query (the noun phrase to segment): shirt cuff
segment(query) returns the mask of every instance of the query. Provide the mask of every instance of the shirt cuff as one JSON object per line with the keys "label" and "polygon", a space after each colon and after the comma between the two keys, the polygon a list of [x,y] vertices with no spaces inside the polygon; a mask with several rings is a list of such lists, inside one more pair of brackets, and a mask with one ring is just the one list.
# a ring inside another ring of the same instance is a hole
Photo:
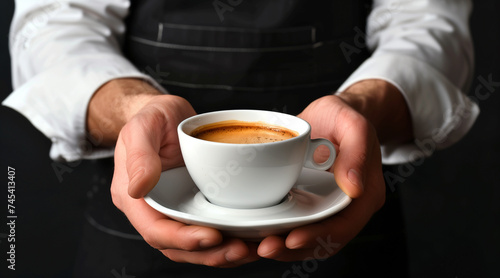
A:
{"label": "shirt cuff", "polygon": [[367,59],[346,81],[339,89],[339,94],[356,82],[369,79],[382,79],[392,84],[398,88],[407,102],[412,120],[414,139],[412,143],[401,145],[381,145],[382,163],[387,164],[394,164],[405,163],[429,156],[435,151],[449,146],[457,142],[469,131],[479,114],[479,107],[466,96],[442,74],[434,68],[425,63],[408,56],[395,54],[381,54]]}
{"label": "shirt cuff", "polygon": [[98,148],[91,144],[91,140],[86,131],[86,120],[88,104],[94,92],[107,82],[113,79],[122,78],[140,78],[159,88],[161,87],[149,76],[140,72],[129,62],[119,55],[101,54],[67,60],[60,63],[43,72],[38,74],[19,87],[4,100],[2,104],[15,110],[23,115],[39,130],[52,141],[50,152],[50,157],[55,160],[75,161],[81,159],[93,159],[113,156],[114,148]]}

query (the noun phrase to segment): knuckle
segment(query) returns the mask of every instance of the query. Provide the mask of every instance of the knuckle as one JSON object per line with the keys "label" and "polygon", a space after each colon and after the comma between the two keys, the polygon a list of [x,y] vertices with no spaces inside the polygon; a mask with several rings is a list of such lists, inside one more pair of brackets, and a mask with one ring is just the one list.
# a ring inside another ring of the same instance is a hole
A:
{"label": "knuckle", "polygon": [[113,186],[113,183],[110,189],[110,190],[112,201],[115,207],[121,209],[121,203],[119,195],[117,191],[116,186]]}
{"label": "knuckle", "polygon": [[[353,159],[357,165],[364,165],[368,160],[369,159],[367,151],[361,151],[357,153],[356,154],[354,158],[353,156]],[[361,169],[361,172],[365,171],[363,170],[365,169]]]}
{"label": "knuckle", "polygon": [[137,127],[141,124],[140,123],[141,120],[136,116],[131,119],[124,125],[120,131],[120,135],[121,135],[125,143],[129,143],[132,138],[137,131]]}
{"label": "knuckle", "polygon": [[199,256],[195,255],[191,253],[186,258],[186,254],[183,250],[170,249],[161,250],[164,256],[175,262],[180,263],[190,263],[203,265],[211,267],[222,267],[227,263],[224,259],[219,256],[215,255],[208,255],[198,254]]}
{"label": "knuckle", "polygon": [[141,235],[146,243],[152,247],[159,250],[163,248],[159,245],[156,234],[152,231],[151,227],[147,229],[146,228],[145,232],[141,233]]}
{"label": "knuckle", "polygon": [[178,242],[178,247],[183,250],[190,251],[195,251],[197,248],[198,250],[198,245],[196,241],[184,240],[182,240]]}
{"label": "knuckle", "polygon": [[148,154],[147,152],[141,149],[133,149],[132,151],[131,149],[127,155],[127,162],[131,164],[132,165],[134,165],[134,163],[140,162],[143,158],[147,156]]}
{"label": "knuckle", "polygon": [[227,263],[226,259],[220,256],[203,256],[203,259],[202,264],[207,266],[214,267],[220,267],[226,264]]}
{"label": "knuckle", "polygon": [[362,115],[353,109],[347,106],[343,106],[339,108],[338,113],[336,118],[336,122],[335,126],[342,127],[343,130],[339,131],[339,134],[343,134],[347,132],[351,133],[355,133],[361,136],[366,136],[371,133],[375,132],[373,127],[369,121]]}
{"label": "knuckle", "polygon": [[181,225],[175,230],[175,234],[177,239],[176,241],[176,245],[179,249],[189,251],[195,251],[199,246],[198,240],[190,235],[192,235],[193,231],[191,231],[192,227],[191,226],[187,226]]}
{"label": "knuckle", "polygon": [[147,234],[147,233],[143,234],[142,235],[142,236],[145,242],[152,247],[156,249],[160,249],[158,245],[157,246],[156,242],[152,237],[152,236]]}
{"label": "knuckle", "polygon": [[198,241],[185,236],[186,234],[181,227],[170,231],[170,235],[169,238],[175,238],[175,241],[169,240],[159,240],[158,237],[162,236],[166,238],[164,232],[158,233],[151,227],[145,231],[143,236],[145,241],[151,246],[159,250],[172,248],[176,250],[191,251],[196,251],[198,248]]}
{"label": "knuckle", "polygon": [[179,263],[183,263],[186,262],[185,260],[180,258],[177,254],[177,250],[169,249],[163,249],[165,250],[161,250],[161,251],[165,257],[166,257],[172,261]]}

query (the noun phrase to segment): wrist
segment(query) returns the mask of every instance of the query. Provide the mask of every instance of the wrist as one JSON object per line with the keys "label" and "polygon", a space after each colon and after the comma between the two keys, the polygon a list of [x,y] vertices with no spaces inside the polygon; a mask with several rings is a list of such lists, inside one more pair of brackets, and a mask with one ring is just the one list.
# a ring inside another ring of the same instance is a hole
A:
{"label": "wrist", "polygon": [[117,79],[109,81],[97,90],[89,102],[87,113],[87,131],[94,140],[95,144],[101,146],[112,146],[115,144],[121,129],[136,113],[154,97],[161,94],[161,92],[143,80],[137,79],[127,79]]}
{"label": "wrist", "polygon": [[374,127],[377,133],[379,140],[382,144],[387,143],[402,143],[407,142],[413,139],[413,132],[411,116],[405,99],[400,91],[393,85],[387,81],[374,79],[360,81],[354,84],[338,95],[341,98],[366,118]]}

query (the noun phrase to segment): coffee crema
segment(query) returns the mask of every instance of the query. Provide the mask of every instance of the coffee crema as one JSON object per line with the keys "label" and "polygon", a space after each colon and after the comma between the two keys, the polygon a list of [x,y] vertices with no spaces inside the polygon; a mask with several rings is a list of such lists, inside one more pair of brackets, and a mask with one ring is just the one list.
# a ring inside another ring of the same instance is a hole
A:
{"label": "coffee crema", "polygon": [[234,120],[230,120],[226,121],[222,121],[201,126],[192,131],[190,135],[197,138],[209,141],[224,143],[243,144],[255,144],[275,142],[293,138],[298,136],[298,132],[289,129],[284,127],[268,124],[264,122],[249,122]]}

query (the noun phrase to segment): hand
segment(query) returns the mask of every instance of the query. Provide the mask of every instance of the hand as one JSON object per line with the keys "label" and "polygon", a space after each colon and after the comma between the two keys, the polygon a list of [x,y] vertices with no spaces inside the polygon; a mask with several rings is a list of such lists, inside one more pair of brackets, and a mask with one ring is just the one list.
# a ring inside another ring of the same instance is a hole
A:
{"label": "hand", "polygon": [[[286,237],[272,236],[265,238],[258,247],[258,254],[266,258],[284,261],[293,261],[307,259],[323,259],[334,255],[361,231],[375,212],[381,208],[385,200],[385,185],[382,173],[381,157],[379,140],[377,136],[391,142],[402,140],[408,140],[411,135],[411,123],[406,105],[399,91],[383,81],[376,81],[359,83],[343,96],[327,96],[319,99],[310,104],[299,116],[312,124],[312,138],[322,137],[328,139],[334,143],[338,151],[338,155],[334,164],[330,171],[334,173],[336,182],[343,191],[353,199],[350,205],[340,212],[325,220],[313,224],[302,226],[291,231]],[[395,107],[400,108],[391,110],[396,120],[389,120],[385,121],[380,119],[390,119],[383,110],[387,111],[386,107]],[[398,103],[396,106],[379,106],[380,110],[375,108],[378,104]],[[382,100],[365,101],[376,96],[381,97]],[[364,115],[371,116],[371,123]],[[390,89],[385,91],[379,88]]]}
{"label": "hand", "polygon": [[224,267],[236,266],[254,260],[258,259],[255,246],[249,245],[238,239],[229,239],[223,240],[221,233],[216,229],[192,225],[186,225],[171,219],[156,211],[147,204],[142,197],[150,191],[158,181],[162,171],[183,165],[177,134],[177,125],[184,119],[195,114],[190,104],[182,98],[170,95],[163,95],[152,97],[125,125],[121,131],[118,138],[115,151],[115,169],[111,189],[113,202],[127,216],[131,223],[142,236],[148,244],[157,249],[173,261]]}
{"label": "hand", "polygon": [[154,87],[139,79],[115,79],[103,85],[94,95],[89,104],[87,116],[87,128],[90,134],[100,135],[93,142],[99,142],[99,146],[107,147],[115,145],[115,169],[111,189],[112,198],[115,205],[125,214],[136,229],[151,246],[158,249],[173,261],[222,267],[236,266],[257,259],[256,246],[237,239],[223,239],[221,233],[215,229],[191,225],[186,225],[168,218],[147,205],[143,198],[157,183],[163,170],[183,165],[177,134],[177,126],[182,120],[196,114],[190,104],[182,98],[171,95],[163,95]]}

